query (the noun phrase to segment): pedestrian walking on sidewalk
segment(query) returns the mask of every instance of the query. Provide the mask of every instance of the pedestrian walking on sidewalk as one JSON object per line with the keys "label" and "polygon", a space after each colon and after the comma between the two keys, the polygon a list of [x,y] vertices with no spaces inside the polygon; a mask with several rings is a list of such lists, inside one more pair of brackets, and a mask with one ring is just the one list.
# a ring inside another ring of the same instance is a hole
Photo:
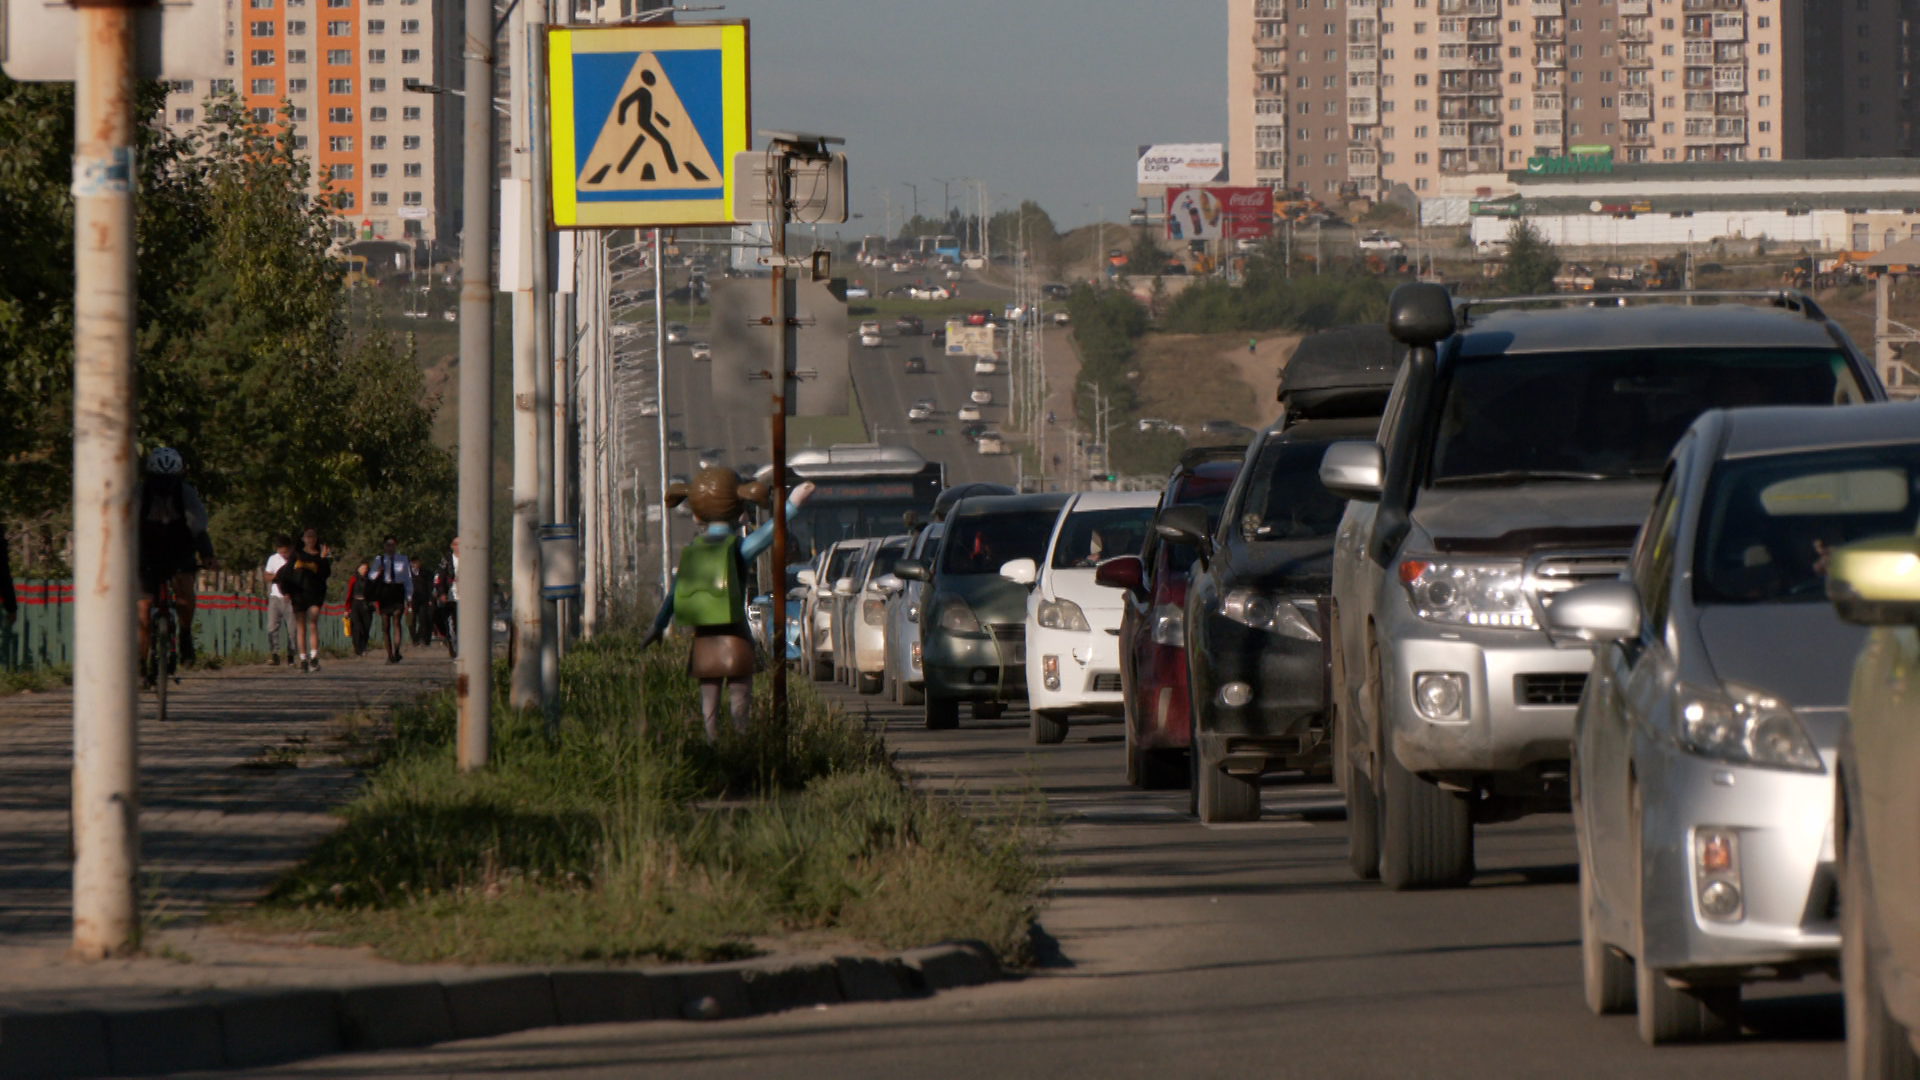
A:
{"label": "pedestrian walking on sidewalk", "polygon": [[350,626],[350,641],[355,656],[364,655],[367,650],[374,614],[373,606],[369,598],[369,563],[361,562],[347,584],[346,601]]}
{"label": "pedestrian walking on sidewalk", "polygon": [[276,539],[274,553],[267,558],[263,573],[268,582],[267,615],[267,634],[271,666],[278,666],[281,661],[281,643],[284,638],[286,660],[290,670],[295,664],[295,624],[291,597],[279,582],[279,575],[289,562],[294,546],[291,537],[283,535]]}
{"label": "pedestrian walking on sidewalk", "polygon": [[438,631],[446,640],[450,657],[457,657],[457,645],[456,632],[458,593],[457,581],[459,554],[459,539],[456,535],[452,540],[450,553],[440,563],[434,576],[432,588],[433,592],[435,625]]}
{"label": "pedestrian walking on sidewalk", "polygon": [[369,572],[370,593],[380,615],[389,663],[397,663],[403,658],[401,648],[405,614],[411,598],[413,579],[411,568],[406,556],[397,553],[397,539],[389,534],[383,540],[383,553],[373,560]]}
{"label": "pedestrian walking on sidewalk", "polygon": [[410,616],[410,637],[412,644],[423,647],[431,644],[433,629],[432,613],[434,604],[430,576],[423,562],[413,561],[410,568],[412,573]]}
{"label": "pedestrian walking on sidewalk", "polygon": [[[331,571],[331,548],[320,543],[317,529],[310,527],[304,531],[301,545],[290,557],[289,566],[297,576],[297,586],[290,594],[294,615],[301,670],[311,672],[319,671],[320,621]],[[283,566],[282,575],[286,574],[288,568]]]}

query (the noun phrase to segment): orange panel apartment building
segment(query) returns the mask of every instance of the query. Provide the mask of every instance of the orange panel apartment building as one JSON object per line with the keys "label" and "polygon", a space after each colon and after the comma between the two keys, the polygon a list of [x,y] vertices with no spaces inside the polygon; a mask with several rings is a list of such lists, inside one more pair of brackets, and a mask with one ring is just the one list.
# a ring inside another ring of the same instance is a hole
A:
{"label": "orange panel apartment building", "polygon": [[1379,198],[1401,184],[1417,194],[1472,194],[1535,158],[1604,145],[1622,163],[1910,156],[1913,152],[1908,17],[1901,0],[1229,0],[1229,161],[1233,182],[1305,191],[1315,197]]}
{"label": "orange panel apartment building", "polygon": [[233,90],[258,120],[276,121],[283,104],[293,106],[296,144],[312,158],[315,193],[324,180],[341,200],[334,236],[341,242],[363,239],[408,240],[419,258],[431,261],[451,256],[457,241],[460,149],[459,98],[405,91],[405,84],[458,84],[460,8],[446,0],[226,0],[227,76],[206,83],[173,83],[167,104],[170,127],[189,128],[205,120],[208,93]]}

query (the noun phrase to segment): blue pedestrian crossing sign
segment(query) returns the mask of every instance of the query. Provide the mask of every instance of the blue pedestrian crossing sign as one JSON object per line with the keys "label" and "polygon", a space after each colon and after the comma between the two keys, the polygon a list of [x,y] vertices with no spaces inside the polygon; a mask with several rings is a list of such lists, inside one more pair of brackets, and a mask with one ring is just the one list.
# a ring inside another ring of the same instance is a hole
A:
{"label": "blue pedestrian crossing sign", "polygon": [[750,107],[747,24],[746,23],[556,27],[548,31],[553,226],[560,228],[610,228],[731,224],[735,221],[730,172],[735,154],[749,148]]}

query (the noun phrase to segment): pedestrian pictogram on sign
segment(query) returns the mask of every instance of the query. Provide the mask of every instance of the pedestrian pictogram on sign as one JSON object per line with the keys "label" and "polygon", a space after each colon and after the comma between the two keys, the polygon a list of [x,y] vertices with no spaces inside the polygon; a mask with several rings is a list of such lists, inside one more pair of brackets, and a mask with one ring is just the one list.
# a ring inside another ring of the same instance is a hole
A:
{"label": "pedestrian pictogram on sign", "polygon": [[747,36],[744,24],[684,25],[556,28],[548,33],[551,82],[553,224],[559,228],[729,224],[734,218],[729,171],[733,156],[748,143]]}

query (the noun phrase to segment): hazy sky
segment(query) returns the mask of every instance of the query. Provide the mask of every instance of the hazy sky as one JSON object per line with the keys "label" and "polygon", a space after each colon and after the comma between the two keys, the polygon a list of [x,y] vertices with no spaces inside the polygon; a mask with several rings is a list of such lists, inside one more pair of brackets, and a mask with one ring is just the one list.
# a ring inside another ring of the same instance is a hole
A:
{"label": "hazy sky", "polygon": [[1225,140],[1226,5],[1139,0],[953,0],[891,4],[870,0],[725,0],[725,9],[711,17],[751,19],[755,128],[811,131],[846,137],[853,211],[867,217],[844,227],[849,232],[878,225],[884,213],[882,187],[890,187],[895,211],[912,202],[904,181],[919,184],[920,212],[936,216],[942,209],[942,186],[931,178],[971,176],[985,181],[1004,209],[1025,197],[1037,201],[1063,226],[1091,223],[1102,205],[1108,221],[1121,220],[1133,202],[1135,146],[1155,142],[1217,142]]}

